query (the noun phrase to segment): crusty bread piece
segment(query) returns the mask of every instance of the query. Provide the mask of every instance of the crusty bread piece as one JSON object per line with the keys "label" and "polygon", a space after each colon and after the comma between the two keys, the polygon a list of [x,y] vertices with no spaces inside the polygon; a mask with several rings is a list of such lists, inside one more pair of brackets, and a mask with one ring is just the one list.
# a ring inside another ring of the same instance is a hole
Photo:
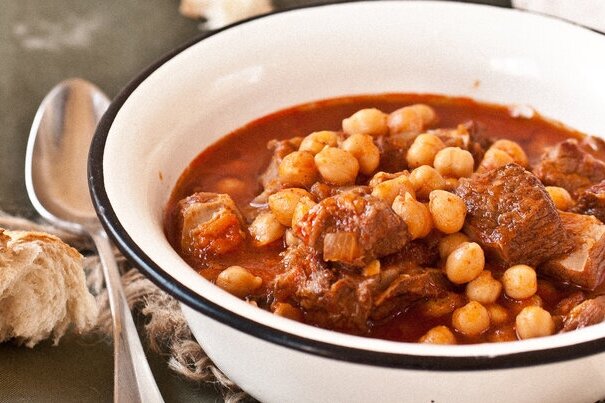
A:
{"label": "crusty bread piece", "polygon": [[82,266],[83,258],[76,250],[54,236],[40,232],[18,231],[11,231],[0,229],[0,342],[11,339],[30,347],[51,336],[56,344],[73,323],[75,331],[82,332],[91,328],[96,322],[98,311],[94,297],[88,291]]}

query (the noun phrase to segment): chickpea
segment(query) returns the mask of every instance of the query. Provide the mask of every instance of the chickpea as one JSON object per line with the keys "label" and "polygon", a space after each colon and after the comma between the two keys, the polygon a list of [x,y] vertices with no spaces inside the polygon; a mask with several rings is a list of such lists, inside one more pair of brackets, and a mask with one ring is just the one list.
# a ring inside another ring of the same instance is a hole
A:
{"label": "chickpea", "polygon": [[406,159],[409,167],[414,168],[424,165],[428,165],[432,166],[436,154],[445,147],[444,143],[439,138],[433,134],[426,133],[417,136],[407,152]]}
{"label": "chickpea", "polygon": [[299,200],[295,208],[293,213],[291,227],[295,227],[302,218],[306,215],[308,211],[317,204],[310,198],[303,195]]}
{"label": "chickpea", "polygon": [[455,329],[467,336],[476,336],[486,331],[490,325],[490,319],[488,311],[483,305],[476,301],[472,301],[452,313],[452,324]]}
{"label": "chickpea", "polygon": [[392,208],[396,214],[400,216],[406,224],[407,228],[412,240],[426,237],[431,231],[433,226],[431,215],[427,207],[422,203],[415,200],[410,193],[406,193],[405,196],[397,196],[392,204]]}
{"label": "chickpea", "polygon": [[292,320],[299,321],[299,322],[303,320],[303,314],[300,309],[297,308],[288,303],[280,302],[276,302],[273,306],[273,313],[279,316],[281,316]]}
{"label": "chickpea", "polygon": [[249,231],[255,240],[258,246],[263,246],[271,243],[279,239],[284,235],[286,228],[281,224],[273,213],[269,211],[266,211],[261,213],[257,216],[249,227]]}
{"label": "chickpea", "polygon": [[454,178],[467,177],[471,176],[474,170],[474,160],[471,153],[458,147],[446,147],[438,152],[435,156],[433,164],[435,169],[444,177],[452,177]]}
{"label": "chickpea", "polygon": [[477,243],[471,242],[462,244],[451,253],[448,257],[445,264],[445,271],[447,276],[450,281],[456,284],[462,284],[467,283],[477,278],[483,270],[485,265],[485,257],[482,249]]}
{"label": "chickpea", "polygon": [[419,343],[438,344],[447,344],[449,345],[456,344],[456,340],[455,336],[447,326],[440,325],[442,326],[437,326],[431,329],[424,335],[419,339]]}
{"label": "chickpea", "polygon": [[520,339],[524,339],[547,336],[555,333],[555,324],[550,313],[544,309],[538,306],[528,306],[523,309],[516,317],[515,321],[517,334]]}
{"label": "chickpea", "polygon": [[529,166],[528,158],[525,152],[521,146],[516,142],[510,140],[502,139],[497,141],[492,144],[491,148],[503,151],[511,157],[514,162],[526,168]]}
{"label": "chickpea", "polygon": [[415,192],[407,176],[402,175],[400,176],[380,183],[374,187],[371,194],[376,197],[384,201],[390,205],[392,205],[395,199],[399,195],[404,195],[408,193],[415,197]]}
{"label": "chickpea", "polygon": [[462,244],[470,241],[469,237],[464,234],[465,233],[457,232],[446,236],[440,239],[439,244],[439,253],[442,260],[445,260],[451,253],[455,249]]}
{"label": "chickpea", "polygon": [[490,304],[487,308],[490,318],[490,323],[497,325],[505,323],[508,319],[508,311],[503,307],[499,305],[495,304]]}
{"label": "chickpea", "polygon": [[306,151],[314,155],[318,153],[326,146],[336,147],[338,140],[338,136],[336,132],[332,131],[317,131],[319,132],[314,132],[306,136],[302,141],[299,148],[299,151]]}
{"label": "chickpea", "polygon": [[356,158],[347,151],[338,148],[326,146],[322,151],[315,155],[315,163],[323,179],[335,185],[349,185],[354,184],[359,170],[359,164]]}
{"label": "chickpea", "polygon": [[430,193],[434,190],[439,190],[444,189],[446,182],[440,173],[432,167],[428,165],[422,165],[412,171],[409,176],[409,180],[416,192],[417,197],[421,199],[428,199]]}
{"label": "chickpea", "polygon": [[563,211],[567,211],[572,207],[574,203],[569,192],[565,189],[560,187],[552,186],[546,186],[545,188],[554,203],[556,208]]}
{"label": "chickpea", "polygon": [[519,264],[521,265],[516,265],[509,268],[505,271],[502,277],[502,281],[504,288],[505,294],[510,297],[516,299],[524,299],[532,297],[537,292],[537,276],[535,270],[530,266]]}
{"label": "chickpea", "polygon": [[467,284],[466,291],[467,298],[484,304],[490,304],[495,302],[500,295],[502,288],[502,284],[497,280],[493,278],[490,271],[484,270],[479,275],[479,276]]}
{"label": "chickpea", "polygon": [[411,133],[420,133],[428,126],[434,123],[437,119],[436,113],[430,106],[422,104],[416,104],[414,105],[408,106],[395,110],[388,115],[387,123],[390,133],[390,134]]}
{"label": "chickpea", "polygon": [[380,161],[380,152],[377,146],[375,145],[371,136],[364,134],[353,134],[342,143],[341,148],[347,151],[356,158],[359,164],[359,169],[362,174],[369,175],[377,169]]}
{"label": "chickpea", "polygon": [[501,150],[490,147],[485,153],[483,159],[480,164],[478,171],[482,172],[497,168],[514,162],[513,158],[505,152]]}
{"label": "chickpea", "polygon": [[262,285],[262,278],[255,276],[246,269],[240,266],[230,266],[219,273],[219,274],[216,280],[216,285],[228,292],[236,296],[243,298],[255,291]]}
{"label": "chickpea", "polygon": [[279,178],[282,183],[294,186],[309,187],[316,181],[317,175],[317,168],[312,154],[304,151],[295,151],[283,157],[278,169]]}
{"label": "chickpea", "polygon": [[447,234],[451,234],[459,231],[462,229],[466,215],[466,206],[463,200],[458,196],[449,192],[441,190],[433,190],[429,196],[429,210],[430,210],[434,225],[437,229]]}
{"label": "chickpea", "polygon": [[271,211],[282,225],[286,226],[290,226],[292,222],[292,217],[295,208],[300,198],[304,196],[312,197],[310,193],[303,189],[297,188],[288,188],[277,192],[268,197],[268,204]]}
{"label": "chickpea", "polygon": [[365,134],[373,136],[380,136],[388,134],[387,115],[383,112],[374,108],[370,108],[364,109],[358,111],[348,118],[344,119],[342,123],[343,131],[349,135],[358,134]]}

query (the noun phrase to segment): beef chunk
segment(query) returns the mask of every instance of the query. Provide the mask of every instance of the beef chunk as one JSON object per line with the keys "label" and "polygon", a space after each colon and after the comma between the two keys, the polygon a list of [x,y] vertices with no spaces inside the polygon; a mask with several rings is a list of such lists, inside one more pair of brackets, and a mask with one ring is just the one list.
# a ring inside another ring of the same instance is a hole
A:
{"label": "beef chunk", "polygon": [[423,267],[436,267],[440,259],[439,250],[439,242],[442,236],[438,231],[433,231],[426,237],[422,239],[417,239],[407,243],[400,251],[383,259],[386,266],[402,262],[414,263],[412,264]]}
{"label": "beef chunk", "polygon": [[357,333],[362,333],[367,330],[367,322],[372,306],[372,290],[379,281],[376,277],[368,278],[350,273],[342,274],[335,270],[330,269],[320,258],[318,251],[301,243],[287,249],[282,262],[284,266],[284,272],[276,277],[273,285],[275,298],[279,301],[291,301],[305,309],[307,322],[326,328]]}
{"label": "beef chunk", "polygon": [[229,195],[223,194],[198,192],[178,202],[178,221],[181,234],[181,250],[190,257],[203,258],[209,255],[218,255],[226,253],[236,248],[245,238],[245,233],[242,229],[242,219],[237,207]]}
{"label": "beef chunk", "polygon": [[539,164],[534,170],[535,175],[546,185],[557,186],[564,188],[575,195],[582,190],[600,182],[605,179],[605,162],[601,161],[582,149],[581,145],[574,139],[568,139],[554,146],[543,155]]}
{"label": "beef chunk", "polygon": [[540,267],[540,271],[559,280],[572,283],[588,289],[593,289],[600,285],[605,276],[605,225],[594,217],[574,213],[560,212],[561,221],[573,245],[573,249],[569,252],[549,260]]}
{"label": "beef chunk", "polygon": [[394,172],[401,171],[407,168],[407,159],[406,161],[407,152],[414,140],[419,135],[416,133],[404,133],[390,136],[384,136],[378,137],[375,141],[380,153],[380,161],[379,170],[389,172]]}
{"label": "beef chunk", "polygon": [[323,200],[309,211],[293,229],[295,235],[301,239],[305,244],[322,252],[324,260],[338,262],[354,266],[361,267],[378,257],[384,256],[398,251],[410,240],[406,225],[403,221],[385,202],[368,194],[362,188],[343,192]]}
{"label": "beef chunk", "polygon": [[367,332],[369,319],[381,319],[405,309],[422,298],[439,296],[447,292],[449,285],[442,271],[435,269],[423,269],[413,264],[405,263],[394,264],[383,268],[378,274],[367,277],[333,265],[323,262],[318,251],[301,243],[288,248],[283,259],[284,272],[276,277],[273,284],[275,301],[286,301],[297,305],[305,309],[307,322],[321,327],[361,334]]}
{"label": "beef chunk", "polygon": [[478,167],[484,155],[486,150],[490,147],[493,142],[491,139],[481,134],[478,125],[473,121],[468,121],[459,125],[458,125],[456,129],[438,129],[429,132],[440,138],[447,147],[457,147],[469,151],[472,155],[475,162],[475,167]]}
{"label": "beef chunk", "polygon": [[279,301],[285,301],[295,297],[304,286],[313,290],[315,294],[320,294],[326,291],[334,280],[333,272],[328,270],[317,251],[308,247],[301,243],[297,243],[287,248],[282,260],[282,264],[284,268],[284,272],[276,276],[273,282],[274,294],[275,299]]}
{"label": "beef chunk", "polygon": [[572,209],[573,212],[588,215],[592,215],[599,219],[600,221],[605,222],[605,181],[601,181],[601,182],[586,189],[579,194],[576,205]]}
{"label": "beef chunk", "polygon": [[593,136],[584,136],[579,143],[581,148],[585,151],[589,153],[594,157],[602,161],[605,161],[605,141],[601,138]]}
{"label": "beef chunk", "polygon": [[465,202],[467,210],[464,232],[474,241],[479,243],[486,252],[509,265],[522,263],[534,266],[564,252],[568,251],[571,247],[557,211],[552,201],[541,182],[532,174],[517,164],[509,164],[481,174],[474,175],[470,178],[462,179],[455,191]]}
{"label": "beef chunk", "polygon": [[371,315],[372,319],[379,320],[405,309],[415,302],[424,298],[437,298],[446,294],[450,287],[446,277],[443,271],[438,269],[424,268],[417,267],[411,269],[403,270],[389,285],[385,290],[377,294],[374,301],[374,309]]}
{"label": "beef chunk", "polygon": [[552,312],[553,316],[564,316],[568,315],[571,310],[586,299],[585,293],[581,291],[577,291],[559,301]]}
{"label": "beef chunk", "polygon": [[267,143],[267,148],[273,151],[272,157],[267,167],[263,173],[259,175],[259,180],[264,190],[264,191],[255,198],[251,203],[255,205],[259,205],[267,203],[268,196],[278,191],[283,187],[279,179],[278,169],[284,157],[297,150],[300,144],[301,138],[296,137],[286,140],[272,140]]}
{"label": "beef chunk", "polygon": [[605,296],[599,296],[595,298],[587,300],[574,307],[564,319],[562,332],[565,332],[592,325],[605,321]]}

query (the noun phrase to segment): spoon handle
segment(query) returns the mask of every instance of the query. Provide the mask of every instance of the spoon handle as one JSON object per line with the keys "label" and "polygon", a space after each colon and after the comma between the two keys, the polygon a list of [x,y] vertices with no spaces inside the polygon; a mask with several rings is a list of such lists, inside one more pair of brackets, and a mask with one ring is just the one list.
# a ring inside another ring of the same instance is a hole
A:
{"label": "spoon handle", "polygon": [[89,232],[97,249],[103,269],[113,323],[114,355],[114,403],[148,403],[163,402],[162,398],[148,363],[123,290],[121,279],[110,242],[106,234],[101,228]]}

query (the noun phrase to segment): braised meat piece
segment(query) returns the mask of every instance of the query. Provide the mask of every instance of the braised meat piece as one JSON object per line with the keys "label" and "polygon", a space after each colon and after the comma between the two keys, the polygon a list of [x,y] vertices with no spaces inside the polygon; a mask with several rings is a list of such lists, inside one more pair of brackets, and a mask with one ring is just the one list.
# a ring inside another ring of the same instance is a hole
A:
{"label": "braised meat piece", "polygon": [[408,150],[418,135],[417,133],[404,133],[388,136],[381,136],[376,138],[375,141],[380,153],[380,163],[378,168],[380,171],[395,172],[401,171],[407,168],[407,163],[406,156]]}
{"label": "braised meat piece", "polygon": [[177,206],[178,222],[181,235],[181,250],[189,256],[196,258],[204,258],[209,255],[220,255],[234,250],[247,237],[242,229],[242,219],[236,205],[229,195],[225,194],[198,192],[180,201]]}
{"label": "braised meat piece", "polygon": [[605,225],[592,216],[564,212],[560,212],[561,221],[573,246],[570,252],[551,259],[544,263],[539,269],[543,273],[562,281],[573,283],[588,289],[593,289],[600,285],[605,276]]}
{"label": "braised meat piece", "polygon": [[562,332],[565,332],[600,323],[605,321],[605,296],[599,296],[595,298],[587,300],[574,307],[564,319]]}
{"label": "braised meat piece", "polygon": [[[423,268],[417,267],[402,271],[388,287],[383,291],[377,294],[374,301],[374,309],[371,315],[372,319],[379,320],[403,310],[420,299],[427,298],[437,298],[445,295],[451,287],[443,271],[439,269]],[[389,271],[388,267],[385,271]]]}
{"label": "braised meat piece", "polygon": [[601,138],[594,136],[586,136],[581,139],[579,144],[582,149],[601,161],[605,161],[605,141]]}
{"label": "braised meat piece", "polygon": [[417,239],[407,243],[399,252],[388,256],[383,259],[385,266],[389,266],[401,262],[408,262],[421,267],[436,267],[439,261],[439,242],[442,236],[438,231],[433,231],[426,237],[422,239]]}
{"label": "braised meat piece", "polygon": [[474,241],[480,244],[487,253],[509,265],[522,263],[535,266],[555,256],[568,251],[571,247],[555,206],[541,182],[532,174],[520,166],[513,163],[461,180],[455,191],[465,202],[467,210],[464,232]]}
{"label": "braised meat piece", "polygon": [[577,291],[559,301],[559,302],[555,307],[551,313],[555,316],[564,316],[568,315],[571,310],[586,299],[585,293],[581,291]]}
{"label": "braised meat piece", "polygon": [[588,215],[592,215],[599,219],[600,221],[605,222],[605,180],[599,183],[590,187],[579,194],[576,205],[572,209],[573,212]]}
{"label": "braised meat piece", "polygon": [[430,131],[430,133],[434,134],[442,140],[446,147],[457,147],[469,151],[472,155],[475,162],[475,166],[477,167],[483,158],[486,150],[490,147],[493,142],[490,138],[481,135],[477,124],[473,121],[468,121],[459,125],[454,129],[438,129]]}
{"label": "braised meat piece", "polygon": [[367,278],[349,273],[341,276],[336,270],[329,269],[320,257],[318,251],[301,243],[288,248],[283,259],[284,272],[274,278],[274,296],[276,300],[293,302],[303,308],[306,313],[306,320],[310,323],[327,328],[362,333],[367,330],[367,322],[372,306],[372,290],[378,282],[376,277],[372,278]]}
{"label": "braised meat piece", "polygon": [[577,195],[580,191],[600,182],[605,179],[605,163],[582,149],[581,145],[574,139],[568,139],[554,146],[543,155],[539,164],[534,170],[537,177],[547,186],[558,186],[564,188],[573,195]]}
{"label": "braised meat piece", "polygon": [[304,309],[307,322],[321,327],[355,333],[365,333],[368,329],[368,320],[385,318],[393,313],[402,311],[420,299],[438,297],[448,292],[449,286],[444,273],[437,269],[423,269],[407,262],[386,266],[377,274],[368,277],[323,262],[318,251],[301,243],[286,249],[283,261],[284,271],[273,280],[274,300],[293,303]]}
{"label": "braised meat piece", "polygon": [[272,140],[267,143],[267,148],[273,151],[273,154],[267,167],[263,173],[259,175],[259,181],[262,186],[264,191],[255,198],[252,202],[254,204],[262,204],[266,203],[269,196],[282,188],[278,172],[279,166],[284,157],[297,150],[300,144],[300,138],[295,137],[287,140]]}
{"label": "braised meat piece", "polygon": [[322,251],[323,260],[338,262],[353,266],[362,267],[376,258],[394,253],[401,249],[410,239],[406,225],[400,217],[383,201],[367,194],[367,189],[361,188],[343,192],[323,200],[309,211],[293,229],[295,235],[307,245]]}

